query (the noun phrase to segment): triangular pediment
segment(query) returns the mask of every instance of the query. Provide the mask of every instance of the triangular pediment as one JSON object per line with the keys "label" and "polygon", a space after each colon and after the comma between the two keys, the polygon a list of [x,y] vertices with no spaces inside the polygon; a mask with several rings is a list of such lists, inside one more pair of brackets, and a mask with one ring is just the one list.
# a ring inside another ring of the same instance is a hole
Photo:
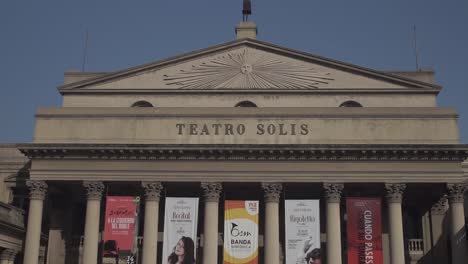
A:
{"label": "triangular pediment", "polygon": [[64,85],[58,88],[62,93],[73,92],[91,92],[108,91],[121,92],[195,91],[199,90],[208,91],[307,91],[372,90],[389,91],[415,89],[419,90],[438,91],[440,86],[400,77],[389,74],[288,49],[251,39],[243,39],[164,60],[112,73],[101,75],[97,77]]}

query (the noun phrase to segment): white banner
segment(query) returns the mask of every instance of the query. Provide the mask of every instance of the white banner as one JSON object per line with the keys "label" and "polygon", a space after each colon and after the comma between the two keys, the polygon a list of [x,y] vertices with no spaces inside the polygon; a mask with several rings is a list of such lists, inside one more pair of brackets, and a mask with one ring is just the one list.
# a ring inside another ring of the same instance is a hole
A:
{"label": "white banner", "polygon": [[[165,205],[164,239],[163,242],[163,258],[162,263],[176,263],[181,256],[185,259],[190,259],[188,263],[195,263],[196,251],[198,216],[198,210],[199,198],[187,198],[167,197]],[[168,261],[170,257],[172,259]]]}
{"label": "white banner", "polygon": [[285,232],[286,264],[298,264],[321,263],[315,260],[320,259],[320,223],[319,214],[320,216],[319,200],[285,200]]}

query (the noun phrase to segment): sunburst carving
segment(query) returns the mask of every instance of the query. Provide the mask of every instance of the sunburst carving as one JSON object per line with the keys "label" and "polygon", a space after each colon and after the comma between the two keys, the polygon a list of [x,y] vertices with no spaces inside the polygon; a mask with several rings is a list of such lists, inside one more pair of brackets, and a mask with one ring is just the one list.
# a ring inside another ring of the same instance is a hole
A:
{"label": "sunburst carving", "polygon": [[230,52],[219,56],[207,61],[194,65],[188,69],[181,69],[177,73],[163,75],[167,85],[174,85],[181,89],[289,89],[317,89],[319,84],[328,84],[333,78],[329,77],[330,73],[316,70],[307,65],[301,64],[287,58],[283,60],[280,57],[265,53],[258,52],[246,48],[239,50]]}

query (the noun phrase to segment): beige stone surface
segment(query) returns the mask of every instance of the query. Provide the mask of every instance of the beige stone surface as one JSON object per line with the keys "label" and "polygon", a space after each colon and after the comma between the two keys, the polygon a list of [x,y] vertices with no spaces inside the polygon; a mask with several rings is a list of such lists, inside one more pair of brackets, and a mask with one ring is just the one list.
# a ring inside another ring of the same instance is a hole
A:
{"label": "beige stone surface", "polygon": [[141,108],[48,108],[37,111],[34,143],[140,143],[163,144],[426,144],[454,144],[459,143],[457,116],[453,110],[440,108],[291,108],[287,109],[265,108],[242,108],[167,108],[163,109]]}

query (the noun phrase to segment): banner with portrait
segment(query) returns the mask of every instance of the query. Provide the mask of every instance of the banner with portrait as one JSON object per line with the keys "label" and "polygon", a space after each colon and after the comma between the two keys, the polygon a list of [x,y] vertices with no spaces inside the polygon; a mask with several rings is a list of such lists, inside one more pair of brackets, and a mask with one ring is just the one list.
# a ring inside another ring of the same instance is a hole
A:
{"label": "banner with portrait", "polygon": [[197,243],[198,210],[199,198],[175,197],[167,197],[165,203],[164,239],[163,246],[163,256],[162,263],[175,263],[181,257],[192,259],[189,263],[195,263]]}
{"label": "banner with portrait", "polygon": [[258,264],[258,227],[259,201],[231,200],[227,200],[225,204],[224,241],[224,264]]}
{"label": "banner with portrait", "polygon": [[347,213],[347,235],[348,257],[348,264],[383,264],[382,238],[381,209],[381,198],[348,198],[346,199]]}
{"label": "banner with portrait", "polygon": [[286,264],[299,264],[320,263],[321,256],[320,247],[320,215],[319,200],[285,200],[285,234]]}
{"label": "banner with portrait", "polygon": [[130,263],[135,262],[134,255],[136,251],[137,225],[138,221],[137,220],[140,197],[130,196],[107,196],[106,199],[105,223],[103,237],[103,256],[104,260],[108,260],[114,263]]}

